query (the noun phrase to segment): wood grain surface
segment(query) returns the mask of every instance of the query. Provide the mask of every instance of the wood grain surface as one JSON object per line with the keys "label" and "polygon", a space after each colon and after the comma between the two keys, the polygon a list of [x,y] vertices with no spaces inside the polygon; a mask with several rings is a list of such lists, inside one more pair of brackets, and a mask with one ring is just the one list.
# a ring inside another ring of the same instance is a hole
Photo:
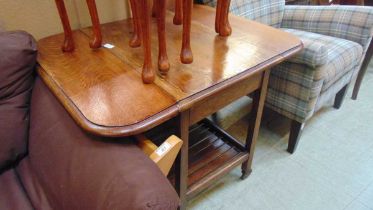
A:
{"label": "wood grain surface", "polygon": [[[182,42],[182,26],[174,26],[173,21],[173,13],[167,11],[166,24],[166,34],[168,58],[170,63],[170,69],[167,75],[157,75],[153,84],[142,84],[141,76],[144,53],[141,48],[132,48],[127,45],[133,32],[131,19],[101,25],[103,40],[103,44],[109,43],[115,46],[111,49],[103,48],[92,50],[85,44],[93,34],[92,27],[72,32],[76,43],[76,51],[69,53],[63,53],[60,49],[60,44],[63,40],[63,34],[52,36],[39,41],[39,72],[41,76],[71,115],[83,128],[93,133],[106,136],[125,136],[140,133],[157,125],[169,119],[190,108],[195,104],[213,95],[278,63],[302,49],[302,44],[299,39],[287,33],[265,25],[234,16],[230,16],[230,24],[234,29],[230,37],[222,37],[217,35],[214,28],[215,16],[215,10],[202,5],[195,5],[193,9],[193,16],[191,30],[191,43],[194,54],[194,63],[186,65],[179,61],[180,49]],[[152,18],[151,25],[152,43],[157,41],[157,20]],[[158,50],[158,45],[151,45],[152,55],[156,57]],[[155,57],[153,61],[159,60]]]}

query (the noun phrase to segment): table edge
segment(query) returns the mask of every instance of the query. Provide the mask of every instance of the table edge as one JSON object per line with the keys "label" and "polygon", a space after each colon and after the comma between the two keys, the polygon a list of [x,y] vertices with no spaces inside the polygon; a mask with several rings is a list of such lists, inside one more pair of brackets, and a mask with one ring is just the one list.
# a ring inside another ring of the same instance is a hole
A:
{"label": "table edge", "polygon": [[143,120],[136,123],[122,126],[106,126],[97,124],[87,119],[81,111],[63,91],[58,85],[43,68],[42,66],[38,65],[37,70],[38,73],[43,82],[44,82],[52,93],[58,100],[78,125],[86,131],[90,133],[102,136],[111,137],[122,137],[134,135],[144,132],[178,115],[179,111],[176,103],[173,105]]}

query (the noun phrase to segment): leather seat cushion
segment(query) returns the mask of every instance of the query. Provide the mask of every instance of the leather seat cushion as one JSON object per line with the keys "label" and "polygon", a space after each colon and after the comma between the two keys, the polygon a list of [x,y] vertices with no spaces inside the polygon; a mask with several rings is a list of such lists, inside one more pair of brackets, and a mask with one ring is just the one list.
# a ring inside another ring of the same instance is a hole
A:
{"label": "leather seat cushion", "polygon": [[4,210],[11,209],[18,210],[16,209],[22,210],[20,209],[24,210],[33,209],[33,208],[19,181],[13,169],[7,171],[0,175],[0,209]]}

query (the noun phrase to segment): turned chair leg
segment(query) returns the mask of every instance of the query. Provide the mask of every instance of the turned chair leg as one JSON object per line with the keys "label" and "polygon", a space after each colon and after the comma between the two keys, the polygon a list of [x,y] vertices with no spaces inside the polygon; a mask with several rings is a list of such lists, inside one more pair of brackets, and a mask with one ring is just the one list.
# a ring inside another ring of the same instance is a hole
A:
{"label": "turned chair leg", "polygon": [[218,0],[216,7],[215,25],[215,29],[216,33],[220,34],[221,17],[222,9],[222,1],[220,0]]}
{"label": "turned chair leg", "polygon": [[353,100],[356,100],[359,92],[362,81],[368,68],[369,63],[373,55],[373,40],[371,41],[366,54],[360,70],[357,77],[354,87],[352,97]]}
{"label": "turned chair leg", "polygon": [[90,47],[93,49],[96,49],[101,47],[102,41],[102,36],[101,32],[99,19],[96,5],[95,0],[86,0],[91,18],[93,31],[93,38],[90,43]]}
{"label": "turned chair leg", "polygon": [[158,15],[158,9],[159,11],[158,5],[158,1],[160,0],[153,0],[152,13],[152,17],[156,18]]}
{"label": "turned chair leg", "polygon": [[132,13],[133,27],[134,30],[132,38],[131,38],[129,43],[130,47],[134,48],[142,46],[141,45],[141,44],[140,27],[141,27],[137,10],[137,1],[135,0],[130,0],[130,5]]}
{"label": "turned chair leg", "polygon": [[287,151],[292,154],[294,153],[296,149],[304,127],[305,123],[299,123],[298,121],[292,120],[291,125],[289,139]]}
{"label": "turned chair leg", "polygon": [[193,1],[191,0],[183,0],[183,25],[182,44],[182,48],[180,58],[181,58],[181,62],[185,64],[189,64],[193,62],[193,56],[192,51],[190,45],[190,39],[191,23],[192,7]]}
{"label": "turned chair leg", "polygon": [[173,23],[176,25],[181,25],[182,23],[183,16],[182,3],[183,0],[175,0],[175,14],[173,19]]}
{"label": "turned chair leg", "polygon": [[148,11],[149,11],[148,2],[147,0],[134,0],[137,1],[136,6],[137,12],[141,26],[141,37],[143,42],[144,56],[144,62],[142,72],[142,79],[145,84],[147,84],[152,83],[155,79],[155,73],[152,68],[151,47],[150,26],[150,17]]}
{"label": "turned chair leg", "polygon": [[69,52],[73,51],[75,47],[74,44],[71,27],[70,24],[66,9],[65,5],[63,0],[55,0],[55,1],[59,14],[63,26],[64,34],[64,42],[62,46],[62,51],[65,52]]}
{"label": "turned chair leg", "polygon": [[337,109],[339,109],[340,108],[342,104],[348,89],[348,84],[346,85],[336,94],[335,98],[334,105],[333,107]]}
{"label": "turned chair leg", "polygon": [[232,31],[229,21],[229,17],[228,19],[229,14],[230,0],[218,0],[217,5],[218,3],[217,7],[215,23],[215,27],[217,34],[218,32],[220,36],[227,36],[231,35]]}
{"label": "turned chair leg", "polygon": [[160,73],[164,74],[168,72],[170,67],[170,65],[168,59],[166,45],[165,25],[166,7],[166,0],[158,0],[157,3],[159,4],[155,4],[156,2],[153,3],[156,5],[157,20],[158,28],[158,40],[159,46],[158,63],[158,67],[160,71]]}

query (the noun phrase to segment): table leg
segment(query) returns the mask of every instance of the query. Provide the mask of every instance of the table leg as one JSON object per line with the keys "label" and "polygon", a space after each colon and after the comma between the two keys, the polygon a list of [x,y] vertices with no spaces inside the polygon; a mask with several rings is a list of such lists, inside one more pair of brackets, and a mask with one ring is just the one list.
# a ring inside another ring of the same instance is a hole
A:
{"label": "table leg", "polygon": [[187,199],[186,195],[187,191],[188,171],[188,164],[189,130],[190,118],[190,114],[189,110],[188,110],[181,113],[179,119],[179,136],[183,142],[183,144],[180,152],[178,155],[175,166],[175,188],[179,195],[181,203],[180,210],[182,210],[186,209],[187,203]]}
{"label": "table leg", "polygon": [[151,44],[150,27],[149,23],[150,21],[150,17],[148,11],[149,11],[148,2],[147,0],[136,0],[134,0],[139,2],[137,3],[136,4],[137,12],[139,19],[141,23],[141,37],[143,42],[144,54],[144,62],[142,72],[142,79],[145,84],[148,84],[153,82],[155,78],[155,74],[152,67],[151,48]]}
{"label": "table leg", "polygon": [[163,74],[167,73],[170,67],[170,65],[168,59],[166,45],[165,25],[166,7],[166,0],[154,0],[154,4],[158,3],[157,6],[157,14],[158,34],[159,51],[158,56],[158,67],[161,73]]}
{"label": "table leg", "polygon": [[93,33],[93,38],[90,42],[90,46],[92,49],[96,49],[101,47],[102,41],[102,37],[101,32],[99,19],[97,9],[95,0],[86,0],[88,7],[92,23]]}
{"label": "table leg", "polygon": [[182,44],[182,48],[180,58],[181,56],[181,62],[185,64],[189,64],[193,62],[193,56],[192,51],[190,45],[190,37],[191,25],[192,7],[193,1],[191,0],[183,0],[183,29]]}
{"label": "table leg", "polygon": [[64,1],[62,0],[55,0],[55,1],[59,14],[63,26],[64,34],[64,42],[62,46],[62,51],[65,52],[69,52],[73,51],[75,47],[74,44],[71,27],[65,6]]}
{"label": "table leg", "polygon": [[175,0],[175,14],[173,19],[173,23],[176,25],[181,25],[182,23],[183,16],[182,3],[183,0]]}
{"label": "table leg", "polygon": [[130,0],[131,9],[132,13],[133,27],[134,30],[133,35],[129,43],[130,47],[134,48],[139,47],[141,46],[141,42],[140,29],[140,23],[137,11],[137,1],[135,0]]}
{"label": "table leg", "polygon": [[[220,8],[220,18],[218,18],[219,23],[214,23],[216,24],[214,25],[219,24],[218,28],[219,30],[218,32],[220,36],[227,36],[231,35],[232,31],[229,21],[229,14],[230,0],[218,0],[218,8]],[[218,16],[218,12],[217,10],[217,14]]]}
{"label": "table leg", "polygon": [[247,137],[245,146],[248,152],[249,152],[249,156],[248,160],[243,163],[242,166],[242,174],[241,179],[243,179],[247,178],[250,174],[252,170],[251,167],[257,139],[259,131],[262,116],[264,104],[266,96],[269,77],[270,73],[270,69],[269,69],[264,72],[264,76],[262,82],[261,88],[257,90],[253,93],[253,101],[252,110],[250,114],[249,125]]}

